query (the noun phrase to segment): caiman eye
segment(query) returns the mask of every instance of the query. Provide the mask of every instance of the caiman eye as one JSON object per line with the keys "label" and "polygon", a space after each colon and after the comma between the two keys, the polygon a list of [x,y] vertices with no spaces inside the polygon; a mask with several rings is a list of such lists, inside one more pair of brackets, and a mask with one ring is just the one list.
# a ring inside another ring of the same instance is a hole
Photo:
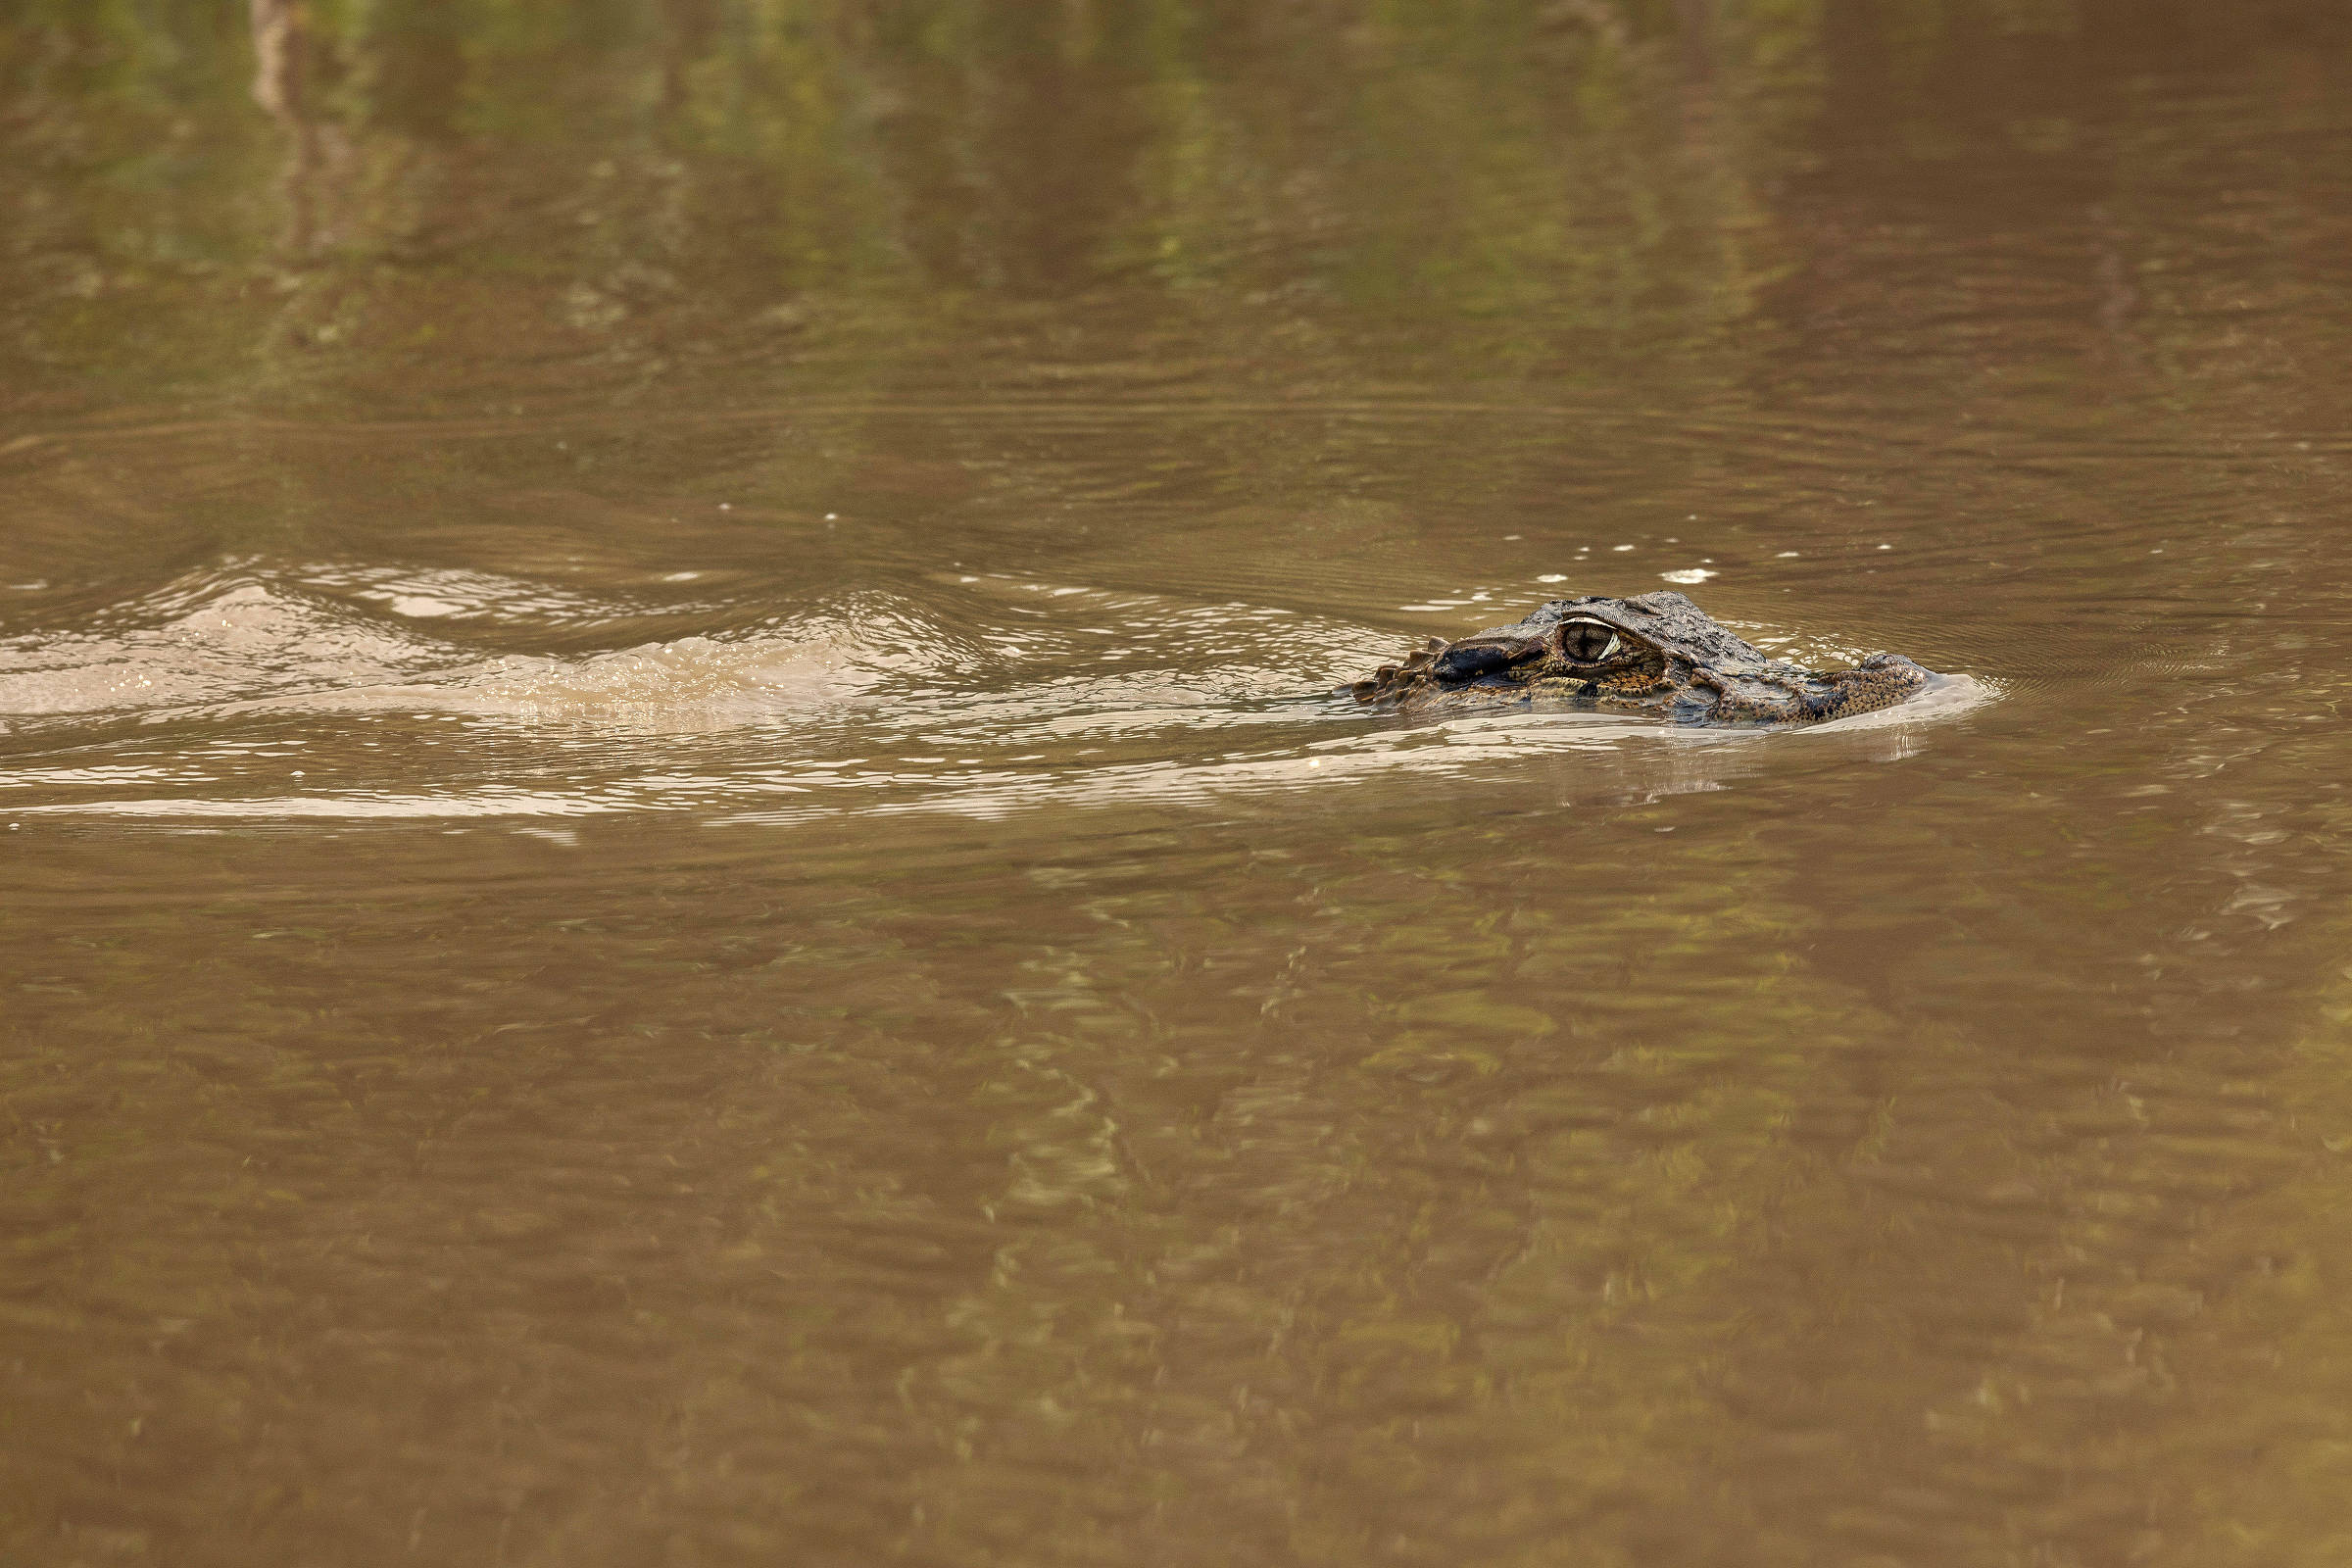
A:
{"label": "caiman eye", "polygon": [[1581,620],[1568,622],[1563,629],[1561,646],[1564,657],[1573,662],[1583,663],[1599,662],[1619,649],[1619,639],[1614,629],[1598,621]]}

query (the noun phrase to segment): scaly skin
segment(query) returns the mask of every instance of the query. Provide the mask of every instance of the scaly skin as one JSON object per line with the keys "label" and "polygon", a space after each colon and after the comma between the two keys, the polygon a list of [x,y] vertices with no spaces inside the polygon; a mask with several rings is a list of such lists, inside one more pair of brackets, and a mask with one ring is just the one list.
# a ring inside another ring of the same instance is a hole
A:
{"label": "scaly skin", "polygon": [[1815,723],[1889,707],[1917,693],[1934,678],[1930,671],[1902,656],[1874,653],[1853,669],[1814,672],[1771,658],[1732,634],[1678,592],[1661,591],[1627,599],[1589,597],[1548,602],[1522,621],[1452,641],[1432,638],[1427,648],[1345,689],[1359,702],[1415,715],[1525,705],[1646,716],[1689,725],[1754,726]]}

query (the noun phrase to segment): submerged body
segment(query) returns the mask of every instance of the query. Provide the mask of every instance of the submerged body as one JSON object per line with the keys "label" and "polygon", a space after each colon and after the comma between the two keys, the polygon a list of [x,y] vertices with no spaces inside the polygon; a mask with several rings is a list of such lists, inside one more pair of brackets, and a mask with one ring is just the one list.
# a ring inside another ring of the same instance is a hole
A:
{"label": "submerged body", "polygon": [[1851,669],[1815,672],[1776,660],[1735,636],[1680,593],[1662,591],[1626,599],[1595,597],[1549,601],[1522,621],[1447,642],[1433,638],[1427,648],[1345,689],[1361,702],[1410,713],[1464,710],[1525,704],[1643,716],[1691,725],[1768,725],[1813,723],[1886,708],[1913,696],[1935,679],[1932,671],[1896,654],[1873,654]]}

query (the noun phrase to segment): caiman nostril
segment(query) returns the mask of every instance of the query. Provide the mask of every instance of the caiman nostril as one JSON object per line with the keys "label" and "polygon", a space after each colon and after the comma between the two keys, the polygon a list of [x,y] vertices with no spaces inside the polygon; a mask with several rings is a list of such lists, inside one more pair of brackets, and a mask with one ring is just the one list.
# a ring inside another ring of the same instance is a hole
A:
{"label": "caiman nostril", "polygon": [[1520,650],[1493,644],[1462,644],[1451,646],[1435,656],[1430,666],[1432,673],[1443,681],[1466,681],[1476,679],[1507,667],[1519,657]]}

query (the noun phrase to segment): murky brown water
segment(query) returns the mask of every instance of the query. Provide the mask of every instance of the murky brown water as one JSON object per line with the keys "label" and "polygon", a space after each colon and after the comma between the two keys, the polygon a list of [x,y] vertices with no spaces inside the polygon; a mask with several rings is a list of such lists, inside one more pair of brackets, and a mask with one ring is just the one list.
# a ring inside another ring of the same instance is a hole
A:
{"label": "murky brown water", "polygon": [[[2352,1552],[2352,745],[2339,732],[2352,692],[2352,29],[2331,4],[1922,3],[1425,6],[674,0],[177,6],[0,13],[0,1559],[10,1563],[2341,1564]],[[1711,736],[1520,714],[1400,727],[1320,695],[1419,638],[1703,570],[1694,598],[1761,642],[1830,660],[1886,647],[1982,681],[1986,700],[1814,732]]]}

